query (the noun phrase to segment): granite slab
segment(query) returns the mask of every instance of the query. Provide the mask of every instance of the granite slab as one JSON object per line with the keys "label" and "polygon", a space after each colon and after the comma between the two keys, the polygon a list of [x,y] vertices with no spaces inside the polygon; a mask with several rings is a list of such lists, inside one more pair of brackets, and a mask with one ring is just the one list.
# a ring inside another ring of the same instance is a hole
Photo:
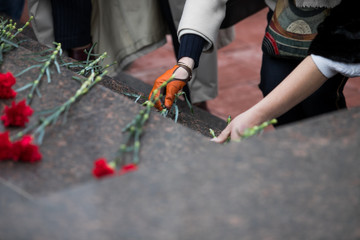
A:
{"label": "granite slab", "polygon": [[[94,159],[100,157],[111,158],[124,138],[121,130],[143,106],[103,85],[97,85],[69,110],[68,124],[63,125],[59,122],[47,130],[41,149],[43,161],[36,164],[18,164],[8,161],[0,162],[0,240],[25,239],[35,240],[50,239],[144,239],[148,240],[219,239],[229,240],[242,239],[347,239],[360,240],[360,170],[359,166],[360,152],[360,108],[340,111],[279,128],[239,143],[220,145],[210,142],[208,137],[156,114],[152,114],[142,139],[141,162],[137,171],[124,175],[97,180],[92,177],[91,170]],[[43,83],[40,87],[44,97],[34,99],[33,106],[39,108],[50,108],[56,106],[74,93],[80,84],[70,78],[76,73],[63,68],[61,75],[54,75],[52,84]],[[17,72],[30,64],[22,57],[32,51],[27,48],[21,48],[8,54],[1,70]],[[34,70],[30,73],[19,77],[17,86],[21,86],[37,75]],[[1,100],[0,111],[11,101]],[[21,99],[25,93],[20,93],[17,99]],[[17,129],[9,129],[13,134]]]}
{"label": "granite slab", "polygon": [[[221,145],[201,143],[195,144],[182,143],[182,148],[189,150],[182,153],[175,151],[171,158],[166,152],[171,150],[158,151],[158,155],[143,162],[138,171],[120,177],[108,178],[101,181],[91,180],[83,184],[42,196],[31,194],[29,198],[20,191],[9,191],[13,188],[2,183],[0,201],[3,205],[0,227],[1,239],[173,239],[336,239],[360,239],[360,171],[358,167],[360,132],[355,130],[359,128],[360,108],[322,117],[280,129],[273,133],[267,134],[239,143]],[[196,147],[205,147],[206,151],[194,151]]]}
{"label": "granite slab", "polygon": [[[85,181],[92,178],[91,171],[93,162],[96,158],[105,157],[111,160],[126,136],[120,132],[143,107],[131,100],[105,87],[99,85],[94,88],[70,109],[66,125],[60,121],[54,126],[49,127],[46,131],[44,142],[41,146],[41,150],[44,159],[42,163],[31,165],[15,164],[11,162],[1,162],[0,176],[17,184],[27,191],[40,193],[57,190],[72,184]],[[31,105],[35,111],[50,109],[55,107],[64,102],[74,94],[80,85],[77,81],[73,80],[74,72],[63,68],[61,74],[53,74],[51,83],[47,83],[46,78],[39,89],[42,94],[41,98],[35,97]],[[149,140],[155,144],[153,152],[163,145],[156,140],[161,138],[165,141],[176,132],[181,132],[196,135],[189,129],[185,130],[178,125],[173,126],[173,121],[165,118],[154,112],[143,137],[149,136]],[[31,51],[21,48],[8,54],[4,63],[1,67],[2,71],[10,71],[15,74],[28,67],[31,61],[24,60],[22,56],[27,56]],[[14,90],[35,79],[39,75],[36,68],[26,74],[19,76]],[[189,140],[172,137],[175,145],[183,143]],[[11,100],[1,101],[0,111],[2,112],[5,106],[10,104]],[[16,98],[18,102],[26,96],[26,91],[19,93]],[[149,153],[143,151],[139,154],[141,159],[146,157]],[[37,117],[32,117],[29,126],[39,120]],[[19,130],[15,128],[9,128],[12,136]],[[0,132],[5,131],[4,127],[1,123]],[[157,120],[154,126],[153,119]],[[201,141],[208,141],[207,138]]]}
{"label": "granite slab", "polygon": [[[178,123],[200,133],[207,137],[211,137],[209,130],[210,128],[214,130],[217,135],[226,127],[226,122],[223,120],[200,108],[193,106],[193,112],[191,112],[186,102],[180,99],[178,100],[179,113]],[[121,71],[112,77],[106,76],[100,84],[108,88],[117,93],[130,98],[130,99],[134,100],[137,99],[123,93],[143,96],[137,103],[143,103],[151,91],[152,86]],[[31,28],[25,28],[24,34],[19,34],[19,40],[22,41],[21,46],[33,52],[40,52],[48,48],[40,44],[35,40],[35,36]],[[67,62],[74,61],[74,60],[63,55],[63,59]]]}

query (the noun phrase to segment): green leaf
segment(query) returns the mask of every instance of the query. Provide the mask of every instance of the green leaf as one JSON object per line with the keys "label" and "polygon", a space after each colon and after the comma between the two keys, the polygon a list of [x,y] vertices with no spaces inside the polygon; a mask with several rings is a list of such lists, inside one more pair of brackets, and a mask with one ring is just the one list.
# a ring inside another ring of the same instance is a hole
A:
{"label": "green leaf", "polygon": [[164,107],[162,111],[160,111],[160,115],[164,117],[166,117],[168,115],[169,111],[165,108]]}
{"label": "green leaf", "polygon": [[54,63],[55,65],[58,73],[60,74],[61,72],[59,64],[55,58]]}
{"label": "green leaf", "polygon": [[178,119],[179,113],[179,109],[177,105],[175,103],[174,107],[175,111],[175,119],[174,120],[176,124]]}
{"label": "green leaf", "polygon": [[40,55],[44,55],[44,54],[55,50],[52,48],[48,48],[50,49],[47,49],[43,51],[30,53],[28,54],[23,54],[23,56],[29,56]]}
{"label": "green leaf", "polygon": [[194,112],[193,107],[191,103],[186,94],[184,94],[185,98],[185,99],[190,110],[193,115]]}
{"label": "green leaf", "polygon": [[73,79],[79,81],[81,84],[83,81],[83,79],[76,76],[72,76]]}
{"label": "green leaf", "polygon": [[51,76],[49,68],[46,68],[46,74],[48,82],[49,84],[51,81]]}
{"label": "green leaf", "polygon": [[7,44],[12,46],[13,47],[17,48],[20,46],[17,44],[12,42],[7,39],[3,38],[0,39],[0,40],[4,42],[4,43],[8,43]]}
{"label": "green leaf", "polygon": [[41,67],[43,65],[41,64],[36,64],[38,65],[33,65],[25,69],[19,73],[16,74],[15,77],[18,77],[28,71],[32,69],[37,67]]}
{"label": "green leaf", "polygon": [[27,89],[33,85],[33,83],[29,83],[27,84],[22,87],[20,87],[20,88],[15,90],[16,92],[20,92]]}
{"label": "green leaf", "polygon": [[34,113],[35,117],[37,115],[43,115],[55,112],[61,107],[59,106],[54,108],[41,111],[38,111]]}
{"label": "green leaf", "polygon": [[63,119],[63,125],[65,125],[67,121],[67,118],[70,107],[70,105],[66,106],[66,107],[63,114],[64,114]]}
{"label": "green leaf", "polygon": [[37,139],[37,144],[40,145],[42,144],[45,133],[45,129],[41,129],[39,132],[39,135]]}
{"label": "green leaf", "polygon": [[36,94],[39,95],[37,96],[41,98],[42,96],[38,87],[35,88]]}

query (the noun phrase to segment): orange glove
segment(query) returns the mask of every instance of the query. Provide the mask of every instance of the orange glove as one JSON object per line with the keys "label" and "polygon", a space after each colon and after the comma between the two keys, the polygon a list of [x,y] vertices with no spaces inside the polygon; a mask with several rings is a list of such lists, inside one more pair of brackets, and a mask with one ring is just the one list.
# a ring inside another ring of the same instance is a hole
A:
{"label": "orange glove", "polygon": [[[179,67],[183,68],[188,72],[189,76],[187,79],[179,79],[175,78],[170,81],[166,86],[165,107],[168,109],[170,109],[175,99],[175,95],[182,89],[191,78],[191,69],[187,66],[179,63],[172,68],[168,70],[163,74],[159,77],[157,78],[149,95],[148,99],[150,100],[155,90],[158,89],[158,90],[154,98],[154,99],[158,98],[160,94],[161,89],[160,91],[159,87],[170,78]],[[163,110],[163,108],[160,100],[159,100],[155,102],[155,107],[159,110]]]}

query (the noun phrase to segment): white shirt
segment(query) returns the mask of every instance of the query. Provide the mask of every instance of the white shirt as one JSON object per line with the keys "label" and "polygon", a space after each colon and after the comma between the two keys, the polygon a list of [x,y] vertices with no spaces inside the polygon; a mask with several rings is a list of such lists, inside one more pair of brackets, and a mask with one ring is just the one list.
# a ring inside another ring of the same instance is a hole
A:
{"label": "white shirt", "polygon": [[339,73],[343,75],[351,78],[352,77],[356,77],[360,76],[360,63],[346,63],[334,61],[317,55],[312,54],[311,56],[314,62],[322,74],[328,78],[330,78]]}

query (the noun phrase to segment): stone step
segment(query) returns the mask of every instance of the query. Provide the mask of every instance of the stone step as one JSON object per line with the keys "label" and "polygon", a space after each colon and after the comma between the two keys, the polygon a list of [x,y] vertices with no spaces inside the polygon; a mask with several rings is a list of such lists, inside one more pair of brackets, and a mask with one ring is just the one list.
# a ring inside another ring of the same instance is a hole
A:
{"label": "stone step", "polygon": [[[211,137],[209,129],[213,129],[217,136],[226,126],[226,122],[222,119],[200,108],[193,106],[193,113],[191,112],[189,107],[185,101],[179,99],[178,103],[179,111],[178,123],[183,125],[208,137]],[[120,94],[125,94],[125,96],[130,97],[126,94],[135,94],[143,96],[145,98],[149,93],[152,87],[148,84],[130,75],[123,72],[119,72],[113,77],[106,76],[101,83],[104,86]],[[20,45],[34,52],[38,52],[47,48],[39,44],[36,40],[35,35],[31,28],[26,28],[20,36],[20,39],[27,41]],[[65,61],[73,61],[73,59],[64,56]],[[140,100],[139,103],[144,102]]]}

